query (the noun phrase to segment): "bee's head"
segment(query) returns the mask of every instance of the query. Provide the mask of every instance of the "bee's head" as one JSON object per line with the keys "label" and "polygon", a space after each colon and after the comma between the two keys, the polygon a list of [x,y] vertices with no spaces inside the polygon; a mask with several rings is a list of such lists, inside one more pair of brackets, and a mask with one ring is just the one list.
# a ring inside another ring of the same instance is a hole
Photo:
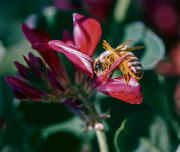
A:
{"label": "bee's head", "polygon": [[104,63],[100,62],[99,58],[96,58],[93,65],[95,76],[97,77],[103,73],[106,69],[106,67]]}

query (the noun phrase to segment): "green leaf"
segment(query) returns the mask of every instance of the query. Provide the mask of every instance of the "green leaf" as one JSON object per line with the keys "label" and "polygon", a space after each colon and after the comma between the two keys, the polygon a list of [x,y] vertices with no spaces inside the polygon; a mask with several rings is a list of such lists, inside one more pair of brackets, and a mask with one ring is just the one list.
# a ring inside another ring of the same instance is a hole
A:
{"label": "green leaf", "polygon": [[17,61],[23,64],[24,62],[25,64],[24,58],[23,60],[23,55],[26,56],[27,56],[29,52],[31,52],[35,55],[39,56],[37,52],[37,51],[31,49],[31,47],[27,40],[23,39],[25,40],[23,40],[16,44],[8,48],[7,47],[7,51],[0,64],[0,76],[5,75],[10,73],[14,73],[16,72],[16,68],[14,64],[13,66],[14,61]]}
{"label": "green leaf", "polygon": [[147,70],[154,68],[158,61],[164,58],[165,51],[165,47],[163,41],[152,31],[145,26],[144,23],[140,22],[134,22],[129,24],[125,27],[124,36],[122,42],[124,42],[131,39],[136,39],[135,43],[136,42],[142,43],[145,47],[145,49],[143,50],[138,50],[144,53],[142,55],[140,58],[141,63],[144,69]]}
{"label": "green leaf", "polygon": [[[86,123],[79,118],[80,117],[74,116],[73,118],[69,119],[66,121],[62,122],[46,127],[41,130],[41,135],[44,140],[45,140],[45,144],[43,144],[44,149],[42,150],[46,149],[47,151],[47,145],[51,144],[52,145],[57,144],[59,148],[58,150],[56,148],[56,151],[78,151],[79,150],[75,150],[81,145],[82,147],[80,148],[83,148],[83,145],[86,145],[86,147],[90,147],[90,143],[91,143],[95,136],[95,132],[93,131],[86,131],[82,132],[82,128],[83,128],[85,124]],[[56,140],[53,139],[56,138]],[[52,141],[53,143],[53,144],[51,143]],[[53,148],[49,149],[52,150],[52,149]],[[56,141],[55,143],[53,142]],[[70,145],[72,146],[67,146]]]}
{"label": "green leaf", "polygon": [[67,120],[68,121],[58,123],[44,128],[42,131],[42,136],[45,138],[53,134],[56,134],[58,132],[64,132],[62,131],[70,132],[77,136],[78,137],[81,132],[81,129],[84,123],[82,120],[75,116],[75,117],[72,118]]}
{"label": "green leaf", "polygon": [[152,152],[150,151],[157,152],[162,152],[160,151],[167,152],[172,151],[171,142],[169,135],[168,129],[164,121],[159,117],[152,113],[144,111],[142,111],[131,115],[125,119],[122,123],[120,127],[116,132],[114,140],[114,144],[116,149],[116,151],[127,151],[142,152],[146,151],[147,152]]}

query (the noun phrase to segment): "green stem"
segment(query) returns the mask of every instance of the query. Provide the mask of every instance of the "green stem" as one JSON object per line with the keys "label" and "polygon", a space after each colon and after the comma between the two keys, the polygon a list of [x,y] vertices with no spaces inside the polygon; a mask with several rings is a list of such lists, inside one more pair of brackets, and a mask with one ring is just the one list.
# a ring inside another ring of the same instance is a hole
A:
{"label": "green stem", "polygon": [[[88,121],[92,121],[90,122],[94,125],[96,122],[100,122],[100,124],[102,120],[99,119],[99,115],[94,105],[95,104],[91,102],[86,98],[82,96],[84,95],[80,94],[79,93],[78,91],[76,95],[77,97],[77,99],[81,100],[83,104],[84,107],[88,110],[89,114],[88,113],[89,117],[90,118],[86,118],[86,115],[85,117],[83,112],[81,116],[81,117],[88,122]],[[106,141],[106,138],[105,134],[103,130],[96,130],[96,134],[97,138],[99,144],[100,152],[106,152],[110,151],[108,149],[108,145]]]}
{"label": "green stem", "polygon": [[122,23],[124,20],[127,14],[127,13],[131,0],[118,0],[116,3],[114,11],[114,17],[117,22]]}
{"label": "green stem", "polygon": [[108,151],[108,146],[106,141],[106,137],[104,131],[102,130],[96,130],[96,134],[97,138],[99,144],[100,152],[108,152],[109,150]]}

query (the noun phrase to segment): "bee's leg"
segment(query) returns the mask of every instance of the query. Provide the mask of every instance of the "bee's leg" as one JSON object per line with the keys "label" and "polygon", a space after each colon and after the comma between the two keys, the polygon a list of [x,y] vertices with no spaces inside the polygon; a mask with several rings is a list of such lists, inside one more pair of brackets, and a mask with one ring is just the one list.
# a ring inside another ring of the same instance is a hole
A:
{"label": "bee's leg", "polygon": [[125,80],[127,84],[127,86],[129,86],[129,82],[130,78],[128,72],[128,66],[127,62],[123,62],[121,65],[121,70],[125,79]]}
{"label": "bee's leg", "polygon": [[129,87],[129,78],[130,80],[128,73],[123,75],[125,76],[124,77],[128,87]]}

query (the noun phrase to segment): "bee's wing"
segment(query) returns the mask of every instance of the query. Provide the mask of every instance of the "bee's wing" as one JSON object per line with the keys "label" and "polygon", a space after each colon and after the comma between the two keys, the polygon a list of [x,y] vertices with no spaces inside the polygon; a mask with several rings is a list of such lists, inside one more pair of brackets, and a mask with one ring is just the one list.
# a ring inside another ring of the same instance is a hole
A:
{"label": "bee's wing", "polygon": [[127,48],[126,51],[131,51],[138,50],[144,48],[144,46],[134,46],[136,47]]}
{"label": "bee's wing", "polygon": [[128,45],[134,41],[136,40],[134,39],[130,40],[129,40],[120,45],[116,48],[115,47],[115,51],[119,51],[124,48],[128,46],[126,45]]}

